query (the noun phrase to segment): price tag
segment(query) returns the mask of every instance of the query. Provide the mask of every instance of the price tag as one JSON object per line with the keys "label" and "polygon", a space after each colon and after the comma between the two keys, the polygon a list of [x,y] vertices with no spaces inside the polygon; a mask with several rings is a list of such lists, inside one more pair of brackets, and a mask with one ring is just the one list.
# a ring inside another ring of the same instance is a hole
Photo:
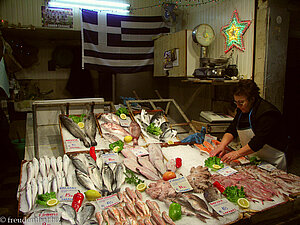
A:
{"label": "price tag", "polygon": [[174,188],[176,192],[186,192],[192,190],[193,190],[193,189],[186,178],[184,176],[180,176],[182,177],[176,178],[169,180],[169,182],[173,188]]}
{"label": "price tag", "polygon": [[75,187],[72,187],[68,186],[66,187],[60,187],[59,190],[58,197],[59,201],[64,202],[71,202],[73,201],[73,197],[78,191],[79,190]]}
{"label": "price tag", "polygon": [[82,147],[79,139],[69,139],[67,140],[66,141],[66,145],[67,149],[71,150],[74,149],[81,149]]}
{"label": "price tag", "polygon": [[61,216],[61,213],[57,212],[50,212],[44,211],[46,212],[39,213],[33,217],[25,218],[24,224],[27,225],[57,225],[61,224],[60,220]]}
{"label": "price tag", "polygon": [[149,154],[147,150],[144,148],[140,146],[136,146],[129,149],[134,153],[134,154],[137,158],[138,157],[142,156],[147,155]]}
{"label": "price tag", "polygon": [[106,153],[108,154],[104,154],[102,155],[103,161],[103,162],[107,164],[112,163],[117,163],[118,161],[118,155],[115,153]]}
{"label": "price tag", "polygon": [[266,162],[262,162],[262,163],[258,165],[258,167],[266,170],[271,172],[272,171],[277,168],[271,164],[270,164]]}
{"label": "price tag", "polygon": [[217,137],[213,136],[209,134],[205,134],[204,142],[205,141],[206,141],[210,143],[211,144],[212,144],[212,140],[217,140]]}
{"label": "price tag", "polygon": [[209,203],[212,208],[220,215],[222,216],[230,214],[236,211],[236,209],[234,205],[225,198],[223,198]]}
{"label": "price tag", "polygon": [[117,194],[113,194],[115,195],[112,195],[100,198],[96,200],[97,203],[101,209],[104,209],[115,205],[119,203],[120,203],[120,201],[118,197],[117,198]]}
{"label": "price tag", "polygon": [[224,176],[229,176],[237,172],[238,171],[228,166],[225,167],[219,170],[217,170],[217,174],[218,173]]}
{"label": "price tag", "polygon": [[124,120],[120,118],[119,119],[120,125],[123,127],[129,127],[131,122],[131,120],[129,116],[127,116],[125,120]]}

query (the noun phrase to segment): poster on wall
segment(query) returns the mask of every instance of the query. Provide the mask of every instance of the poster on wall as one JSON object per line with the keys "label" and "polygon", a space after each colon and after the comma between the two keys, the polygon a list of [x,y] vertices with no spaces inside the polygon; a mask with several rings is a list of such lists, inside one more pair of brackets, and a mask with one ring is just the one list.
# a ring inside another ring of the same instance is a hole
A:
{"label": "poster on wall", "polygon": [[169,50],[164,52],[164,63],[163,61],[164,66],[164,70],[168,70],[176,66],[179,66],[178,57],[179,59],[179,49],[174,48],[174,49]]}
{"label": "poster on wall", "polygon": [[65,8],[47,7],[43,6],[41,7],[42,17],[42,27],[62,28],[73,28],[73,9]]}

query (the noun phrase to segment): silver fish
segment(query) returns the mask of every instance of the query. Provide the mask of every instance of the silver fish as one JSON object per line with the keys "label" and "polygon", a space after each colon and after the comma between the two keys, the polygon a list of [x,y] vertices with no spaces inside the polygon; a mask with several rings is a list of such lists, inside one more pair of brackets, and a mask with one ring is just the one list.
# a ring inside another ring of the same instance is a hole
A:
{"label": "silver fish", "polygon": [[37,178],[39,171],[39,161],[35,158],[33,158],[32,161],[34,169],[34,178]]}
{"label": "silver fish", "polygon": [[93,106],[91,106],[91,110],[90,111],[87,115],[84,122],[84,129],[85,133],[90,140],[91,140],[91,144],[92,146],[96,146],[97,144],[96,139],[95,141],[96,133],[96,122],[95,117],[93,111]]}
{"label": "silver fish", "polygon": [[160,127],[160,126],[164,121],[165,123],[165,120],[163,116],[164,115],[163,111],[159,111],[157,112],[152,116],[150,120],[150,124],[153,123],[154,123],[155,126]]}
{"label": "silver fish", "polygon": [[101,156],[101,154],[99,154],[97,155],[96,164],[101,174],[103,167],[103,160]]}
{"label": "silver fish", "polygon": [[87,167],[85,163],[83,161],[76,157],[71,157],[72,162],[76,169],[77,169],[86,174],[88,174]]}
{"label": "silver fish", "polygon": [[122,164],[124,163],[119,163],[115,168],[114,172],[115,176],[116,184],[116,188],[115,188],[118,192],[121,186],[125,181],[125,174],[124,174],[126,170],[124,165]]}
{"label": "silver fish", "polygon": [[39,196],[41,194],[43,194],[43,179],[41,175],[39,173],[37,181],[38,187],[38,192]]}
{"label": "silver fish", "polygon": [[48,192],[48,186],[49,182],[47,177],[43,177],[43,190],[44,194]]}
{"label": "silver fish", "polygon": [[57,175],[57,166],[56,159],[53,155],[50,159],[50,161],[51,167],[55,175],[56,173]]}
{"label": "silver fish", "polygon": [[141,112],[140,117],[141,115],[141,122],[145,123],[147,126],[150,125],[150,117],[144,109],[142,109]]}
{"label": "silver fish", "polygon": [[29,182],[27,183],[26,192],[26,197],[28,205],[28,211],[30,211],[32,207],[32,193],[31,186],[31,182]]}
{"label": "silver fish", "polygon": [[93,183],[97,189],[101,191],[103,187],[102,184],[102,180],[100,171],[96,168],[98,167],[89,167],[88,169],[89,175]]}
{"label": "silver fish", "polygon": [[39,168],[40,172],[43,177],[47,177],[46,166],[44,158],[40,158],[39,164]]}
{"label": "silver fish", "polygon": [[71,174],[67,174],[66,177],[66,184],[69,186],[73,186],[73,176]]}
{"label": "silver fish", "polygon": [[90,166],[97,167],[97,165],[95,161],[91,156],[90,154],[85,154],[85,156],[89,165]]}
{"label": "silver fish", "polygon": [[44,158],[46,167],[46,171],[47,175],[49,174],[51,166],[50,159],[49,157],[45,155]]}
{"label": "silver fish", "polygon": [[79,183],[84,187],[89,190],[91,190],[89,189],[95,190],[95,187],[92,181],[87,174],[84,173],[77,169],[75,169],[76,176]]}
{"label": "silver fish", "polygon": [[160,126],[160,128],[163,133],[170,127],[170,123],[168,122],[163,122]]}
{"label": "silver fish", "polygon": [[33,178],[31,182],[31,188],[32,202],[32,206],[36,205],[35,204],[36,199],[38,191],[38,187],[37,182],[35,178]]}
{"label": "silver fish", "polygon": [[112,192],[112,186],[114,182],[114,176],[113,172],[109,166],[108,165],[104,165],[104,167],[102,171],[102,179],[104,184],[109,192]]}
{"label": "silver fish", "polygon": [[53,192],[58,192],[57,179],[55,176],[52,180],[51,187]]}
{"label": "silver fish", "polygon": [[168,138],[172,138],[176,137],[177,133],[177,130],[176,129],[172,129],[168,128],[170,129],[164,130],[166,131],[159,136],[160,141],[165,142],[166,142]]}
{"label": "silver fish", "polygon": [[64,203],[57,208],[58,212],[61,212],[62,219],[63,219],[70,222],[72,224],[76,224],[76,213],[75,209],[71,206],[67,204]]}
{"label": "silver fish", "polygon": [[205,202],[205,201],[200,198],[196,195],[186,193],[186,194],[181,195],[183,196],[185,200],[187,200],[194,209],[199,212],[202,213],[206,214],[213,217],[214,216],[210,211],[209,213],[208,207]]}
{"label": "silver fish", "polygon": [[61,156],[58,156],[56,160],[58,172],[62,172],[63,171],[63,167],[62,158]]}
{"label": "silver fish", "polygon": [[57,185],[58,190],[61,186],[62,188],[62,177],[60,172],[57,172],[56,176],[57,184]]}
{"label": "silver fish", "polygon": [[77,218],[78,224],[83,224],[90,219],[92,215],[93,215],[95,211],[95,207],[94,205],[90,203],[85,203],[87,204],[83,205],[81,211],[77,214]]}
{"label": "silver fish", "polygon": [[29,162],[27,165],[27,184],[31,182],[31,181],[34,177],[34,168],[32,162]]}
{"label": "silver fish", "polygon": [[67,186],[66,182],[66,178],[64,174],[64,172],[61,172],[62,179],[61,180],[61,186],[63,187]]}
{"label": "silver fish", "polygon": [[88,148],[90,147],[90,143],[87,140],[86,134],[84,133],[83,132],[79,127],[73,120],[68,118],[68,117],[64,115],[60,117],[62,123],[67,130],[75,137],[81,140],[86,148]]}
{"label": "silver fish", "polygon": [[70,164],[70,159],[67,154],[64,154],[63,159],[63,170],[65,174],[65,176],[67,176]]}

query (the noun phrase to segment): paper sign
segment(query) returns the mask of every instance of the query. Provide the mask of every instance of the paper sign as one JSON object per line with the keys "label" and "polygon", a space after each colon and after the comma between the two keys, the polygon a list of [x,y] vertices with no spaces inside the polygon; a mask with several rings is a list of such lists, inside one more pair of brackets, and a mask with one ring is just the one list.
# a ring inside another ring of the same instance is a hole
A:
{"label": "paper sign", "polygon": [[169,180],[169,182],[173,188],[174,188],[176,192],[186,192],[192,190],[193,190],[193,189],[186,178],[184,176],[180,176],[182,177],[176,178]]}
{"label": "paper sign", "polygon": [[36,216],[25,219],[24,224],[27,225],[57,225],[61,224],[60,220],[61,216],[61,213],[57,212],[49,212],[46,211],[41,213],[36,214]]}
{"label": "paper sign", "polygon": [[134,153],[134,154],[137,158],[138,157],[142,156],[147,155],[149,154],[147,150],[145,148],[138,146],[136,146],[129,149]]}
{"label": "paper sign", "polygon": [[79,139],[69,139],[67,140],[66,141],[66,145],[67,149],[71,150],[74,149],[81,149],[82,147]]}
{"label": "paper sign", "polygon": [[205,134],[204,142],[205,141],[206,141],[211,144],[212,144],[212,140],[217,140],[217,137],[213,136],[209,134]]}
{"label": "paper sign", "polygon": [[129,127],[131,122],[131,119],[127,116],[125,120],[120,118],[119,119],[120,125],[123,127]]}
{"label": "paper sign", "polygon": [[234,205],[225,198],[223,198],[209,203],[212,208],[220,215],[222,216],[230,214],[236,211],[236,208],[234,208]]}
{"label": "paper sign", "polygon": [[73,197],[78,191],[79,190],[75,187],[71,187],[70,186],[66,187],[60,187],[59,189],[58,198],[60,202],[69,202],[73,201]]}
{"label": "paper sign", "polygon": [[225,167],[219,170],[217,170],[218,173],[224,176],[229,176],[237,172],[238,171],[228,166]]}
{"label": "paper sign", "polygon": [[113,194],[115,195],[112,195],[100,198],[96,200],[97,203],[101,209],[107,208],[115,205],[119,203],[120,203],[120,201],[118,197],[117,198],[117,194]]}
{"label": "paper sign", "polygon": [[103,161],[103,162],[107,164],[112,163],[117,163],[118,161],[118,155],[115,153],[107,153],[109,154],[104,154],[102,155]]}
{"label": "paper sign", "polygon": [[271,164],[270,164],[266,162],[262,162],[262,163],[258,165],[258,167],[264,169],[268,171],[272,171],[277,168]]}

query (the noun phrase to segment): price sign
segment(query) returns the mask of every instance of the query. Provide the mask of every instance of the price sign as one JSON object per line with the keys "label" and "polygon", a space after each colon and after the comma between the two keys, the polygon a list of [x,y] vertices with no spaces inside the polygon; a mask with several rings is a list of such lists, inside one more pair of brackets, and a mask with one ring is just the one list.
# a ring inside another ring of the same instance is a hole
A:
{"label": "price sign", "polygon": [[69,186],[65,187],[60,187],[59,189],[58,198],[60,202],[71,202],[73,201],[73,197],[78,191],[79,190],[75,187],[72,187]]}
{"label": "price sign", "polygon": [[112,163],[117,163],[118,161],[118,155],[115,153],[106,153],[108,154],[104,154],[102,155],[103,161],[103,162],[107,164]]}
{"label": "price sign", "polygon": [[44,211],[46,212],[38,213],[36,216],[27,218],[24,222],[25,225],[57,225],[61,224],[60,220],[61,216],[61,213],[57,212],[50,212]]}
{"label": "price sign", "polygon": [[82,147],[79,139],[69,139],[67,140],[66,141],[66,145],[67,149],[71,150],[74,149],[81,149]]}
{"label": "price sign", "polygon": [[134,154],[137,158],[138,157],[142,156],[147,155],[149,154],[147,150],[144,148],[140,146],[136,146],[129,149],[134,153]]}
{"label": "price sign", "polygon": [[100,198],[96,200],[97,203],[101,209],[104,209],[115,205],[119,203],[120,203],[120,201],[118,197],[117,198],[117,194],[113,194],[115,195],[112,195]]}
{"label": "price sign", "polygon": [[186,178],[184,176],[180,176],[182,177],[176,178],[169,180],[169,182],[173,188],[174,188],[176,192],[186,192],[192,190],[193,190],[193,189]]}
{"label": "price sign", "polygon": [[230,202],[225,198],[223,198],[209,203],[212,208],[220,215],[222,216],[230,214],[236,211],[236,209],[232,203]]}
{"label": "price sign", "polygon": [[225,167],[217,171],[218,173],[224,176],[229,176],[237,172],[238,171],[228,166],[226,167]]}
{"label": "price sign", "polygon": [[271,164],[270,164],[266,162],[262,162],[262,163],[258,165],[258,167],[266,170],[271,172],[272,171],[277,168]]}
{"label": "price sign", "polygon": [[123,127],[129,127],[131,122],[131,120],[128,115],[125,120],[124,120],[120,118],[119,119],[120,125]]}

